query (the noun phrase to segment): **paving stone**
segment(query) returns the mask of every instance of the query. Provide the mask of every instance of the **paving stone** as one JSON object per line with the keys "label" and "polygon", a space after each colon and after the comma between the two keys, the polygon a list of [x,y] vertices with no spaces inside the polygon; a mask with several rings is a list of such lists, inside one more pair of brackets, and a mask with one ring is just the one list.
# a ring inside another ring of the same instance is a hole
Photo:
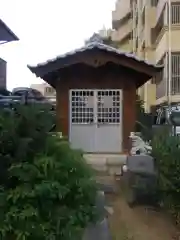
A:
{"label": "paving stone", "polygon": [[105,194],[113,194],[117,193],[117,188],[112,184],[106,184],[98,183],[98,186],[100,190],[104,191]]}
{"label": "paving stone", "polygon": [[97,240],[95,239],[102,240],[112,240],[109,229],[107,219],[105,219],[107,218],[103,219],[103,221],[95,225],[91,225],[87,228],[83,237],[83,240]]}
{"label": "paving stone", "polygon": [[104,192],[102,191],[98,191],[96,201],[97,210],[100,217],[100,221],[96,224],[90,224],[85,231],[83,238],[83,240],[97,240],[95,239],[104,240],[111,240],[111,238],[108,223],[108,222],[106,217],[110,210],[111,214],[113,211],[114,210],[109,208],[111,207],[107,206],[107,205]]}

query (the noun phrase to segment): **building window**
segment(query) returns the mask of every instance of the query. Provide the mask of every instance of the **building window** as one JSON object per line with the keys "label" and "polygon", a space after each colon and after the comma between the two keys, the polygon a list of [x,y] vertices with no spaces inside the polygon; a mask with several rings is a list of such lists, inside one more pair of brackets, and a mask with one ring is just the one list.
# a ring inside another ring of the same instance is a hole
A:
{"label": "building window", "polygon": [[171,60],[172,58],[171,63],[172,78],[171,87],[171,94],[173,95],[180,94],[180,52],[176,52],[178,53],[172,53]]}
{"label": "building window", "polygon": [[55,93],[55,89],[51,87],[46,87],[45,89],[45,93],[48,94],[54,94]]}
{"label": "building window", "polygon": [[172,4],[171,7],[171,17],[172,19],[171,20],[172,24],[179,24],[180,22],[180,4],[174,3],[176,4]]}
{"label": "building window", "polygon": [[[171,87],[170,91],[171,95],[179,95],[180,93],[180,52],[173,52],[171,55]],[[156,94],[157,92],[157,98],[159,98],[169,94],[169,63],[168,52],[159,63],[160,64],[164,64],[164,68],[161,74],[156,80],[157,85],[157,89]]]}

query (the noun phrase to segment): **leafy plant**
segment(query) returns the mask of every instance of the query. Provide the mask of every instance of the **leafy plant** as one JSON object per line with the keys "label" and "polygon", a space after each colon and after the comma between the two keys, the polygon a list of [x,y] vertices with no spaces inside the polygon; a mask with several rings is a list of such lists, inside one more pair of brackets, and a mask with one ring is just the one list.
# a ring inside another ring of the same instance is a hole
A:
{"label": "leafy plant", "polygon": [[66,140],[60,139],[57,135],[48,133],[49,126],[51,125],[51,116],[45,111],[41,111],[35,106],[21,106],[14,112],[7,113],[2,112],[0,122],[1,131],[0,132],[0,146],[2,150],[0,165],[2,176],[0,174],[0,229],[1,239],[21,239],[25,240],[38,239],[60,239],[64,240],[68,239],[81,239],[82,232],[88,223],[96,219],[96,210],[95,205],[96,187],[91,170],[84,160],[81,152],[72,150]]}
{"label": "leafy plant", "polygon": [[158,172],[158,192],[160,200],[163,204],[166,209],[173,215],[179,224],[180,217],[180,205],[179,201],[180,197],[180,138],[177,136],[170,136],[168,130],[164,129],[159,132],[153,139],[152,144],[152,155],[155,159]]}
{"label": "leafy plant", "polygon": [[140,99],[138,95],[136,97],[136,122],[135,131],[137,132],[141,132],[143,139],[148,141],[152,139],[152,129],[153,119],[152,114],[148,113],[145,112],[144,106],[144,102]]}
{"label": "leafy plant", "polygon": [[25,160],[30,161],[34,156],[36,154],[42,150],[45,144],[47,135],[50,128],[53,122],[53,118],[44,108],[44,111],[37,106],[33,105],[28,107],[19,105],[14,111],[1,110],[0,115],[0,147],[1,151],[0,156],[1,161],[0,162],[0,184],[5,186],[11,184],[7,175],[7,170],[10,165],[15,162],[20,162]]}

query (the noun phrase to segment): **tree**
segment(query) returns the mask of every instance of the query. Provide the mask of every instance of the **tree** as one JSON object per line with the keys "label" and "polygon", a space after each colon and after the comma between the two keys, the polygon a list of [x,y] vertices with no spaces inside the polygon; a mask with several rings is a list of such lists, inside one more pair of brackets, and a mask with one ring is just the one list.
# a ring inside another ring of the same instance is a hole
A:
{"label": "tree", "polygon": [[59,239],[66,240],[73,239],[71,240],[81,239],[82,232],[89,222],[95,220],[96,216],[95,200],[96,194],[96,185],[93,179],[92,171],[86,163],[81,152],[72,150],[67,141],[49,133],[49,128],[52,123],[52,115],[47,111],[40,111],[39,106],[35,105],[27,105],[25,106],[17,106],[16,111],[6,112],[2,110],[0,117],[0,150],[1,148],[0,159],[0,231],[1,239],[7,240],[11,239],[28,240],[38,240],[42,239],[53,240]]}

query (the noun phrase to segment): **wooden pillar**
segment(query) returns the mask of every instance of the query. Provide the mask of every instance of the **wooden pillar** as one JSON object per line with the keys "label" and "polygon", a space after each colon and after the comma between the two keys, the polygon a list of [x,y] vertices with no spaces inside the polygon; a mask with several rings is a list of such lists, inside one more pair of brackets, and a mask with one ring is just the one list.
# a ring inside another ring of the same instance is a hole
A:
{"label": "wooden pillar", "polygon": [[61,78],[58,83],[57,86],[56,93],[56,97],[57,109],[56,107],[57,115],[57,131],[62,132],[63,135],[68,137],[69,131],[69,91],[67,87],[61,82],[63,82]]}
{"label": "wooden pillar", "polygon": [[131,145],[129,139],[130,132],[134,131],[135,127],[136,115],[136,92],[135,85],[132,84],[124,88],[123,93],[123,151],[125,152],[129,152],[131,148]]}

